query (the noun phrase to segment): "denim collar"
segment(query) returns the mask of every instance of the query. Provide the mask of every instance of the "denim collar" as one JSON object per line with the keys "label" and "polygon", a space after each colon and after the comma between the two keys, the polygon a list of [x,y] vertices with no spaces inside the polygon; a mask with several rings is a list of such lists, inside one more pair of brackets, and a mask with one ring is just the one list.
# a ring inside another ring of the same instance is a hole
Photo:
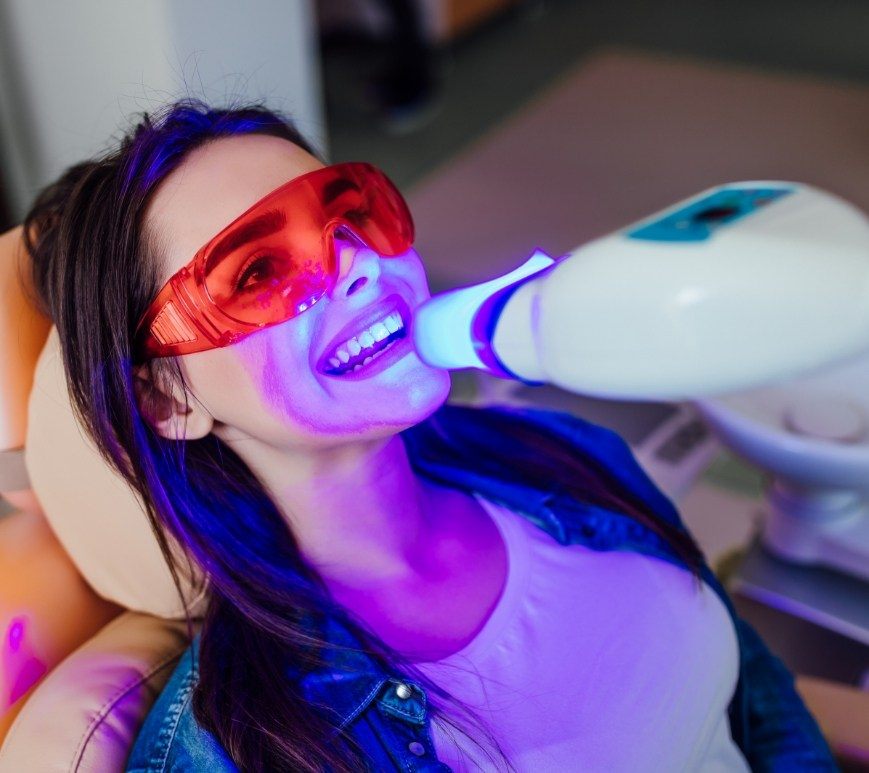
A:
{"label": "denim collar", "polygon": [[296,682],[310,703],[325,713],[332,713],[331,721],[342,728],[348,724],[367,706],[387,680],[387,676],[374,658],[362,650],[360,644],[341,621],[331,617],[320,621],[318,634],[332,645],[324,654],[325,662],[319,669],[300,673],[289,664],[289,675],[291,680]]}

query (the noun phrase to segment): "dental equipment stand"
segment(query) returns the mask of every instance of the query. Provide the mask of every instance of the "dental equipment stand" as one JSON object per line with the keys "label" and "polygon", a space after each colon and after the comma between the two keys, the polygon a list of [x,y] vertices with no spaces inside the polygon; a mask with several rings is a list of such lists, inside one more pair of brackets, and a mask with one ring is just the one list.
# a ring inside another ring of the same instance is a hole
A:
{"label": "dental equipment stand", "polygon": [[[863,661],[864,674],[852,680],[869,690],[869,442],[869,357],[865,356],[815,375],[695,403],[703,417],[727,446],[766,473],[762,542],[751,546],[729,581],[731,592],[839,634],[862,645],[862,656],[848,649],[838,660]],[[856,669],[860,666],[840,664],[836,667]],[[844,679],[844,674],[824,675]]]}
{"label": "dental equipment stand", "polygon": [[722,440],[741,456],[767,472],[764,544],[777,556],[796,563],[833,567],[869,582],[869,357],[865,356],[813,376],[696,403],[698,408]]}

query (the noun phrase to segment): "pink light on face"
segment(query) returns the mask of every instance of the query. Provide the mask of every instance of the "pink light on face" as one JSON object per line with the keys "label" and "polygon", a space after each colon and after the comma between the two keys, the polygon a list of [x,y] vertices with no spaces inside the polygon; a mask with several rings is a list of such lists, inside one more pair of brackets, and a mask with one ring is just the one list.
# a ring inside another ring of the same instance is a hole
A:
{"label": "pink light on face", "polygon": [[27,639],[27,618],[22,616],[13,618],[7,628],[2,655],[2,671],[4,678],[0,682],[9,685],[9,691],[5,703],[6,708],[10,707],[20,698],[47,672],[47,665],[37,657]]}

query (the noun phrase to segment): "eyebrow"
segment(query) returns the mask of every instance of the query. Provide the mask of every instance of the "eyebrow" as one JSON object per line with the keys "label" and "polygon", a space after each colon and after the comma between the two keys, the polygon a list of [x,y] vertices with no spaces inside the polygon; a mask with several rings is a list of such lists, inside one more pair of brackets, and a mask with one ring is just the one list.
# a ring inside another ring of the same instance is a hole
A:
{"label": "eyebrow", "polygon": [[340,178],[332,181],[325,185],[323,189],[322,198],[323,205],[331,202],[347,191],[351,190],[359,192],[361,189],[357,184],[350,180],[345,178]]}
{"label": "eyebrow", "polygon": [[281,210],[271,210],[255,218],[241,227],[224,236],[209,252],[208,264],[212,266],[217,264],[234,251],[248,242],[276,233],[285,227],[287,219],[285,213]]}

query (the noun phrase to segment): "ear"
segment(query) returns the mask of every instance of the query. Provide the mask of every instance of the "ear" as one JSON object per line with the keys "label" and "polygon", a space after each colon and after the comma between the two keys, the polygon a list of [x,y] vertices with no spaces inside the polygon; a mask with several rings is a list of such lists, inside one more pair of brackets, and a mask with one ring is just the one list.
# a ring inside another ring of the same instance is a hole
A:
{"label": "ear", "polygon": [[194,440],[203,438],[211,432],[214,424],[214,419],[201,403],[192,395],[184,392],[177,383],[158,383],[152,371],[147,365],[142,365],[134,373],[134,387],[138,403],[144,418],[161,437],[173,440]]}

